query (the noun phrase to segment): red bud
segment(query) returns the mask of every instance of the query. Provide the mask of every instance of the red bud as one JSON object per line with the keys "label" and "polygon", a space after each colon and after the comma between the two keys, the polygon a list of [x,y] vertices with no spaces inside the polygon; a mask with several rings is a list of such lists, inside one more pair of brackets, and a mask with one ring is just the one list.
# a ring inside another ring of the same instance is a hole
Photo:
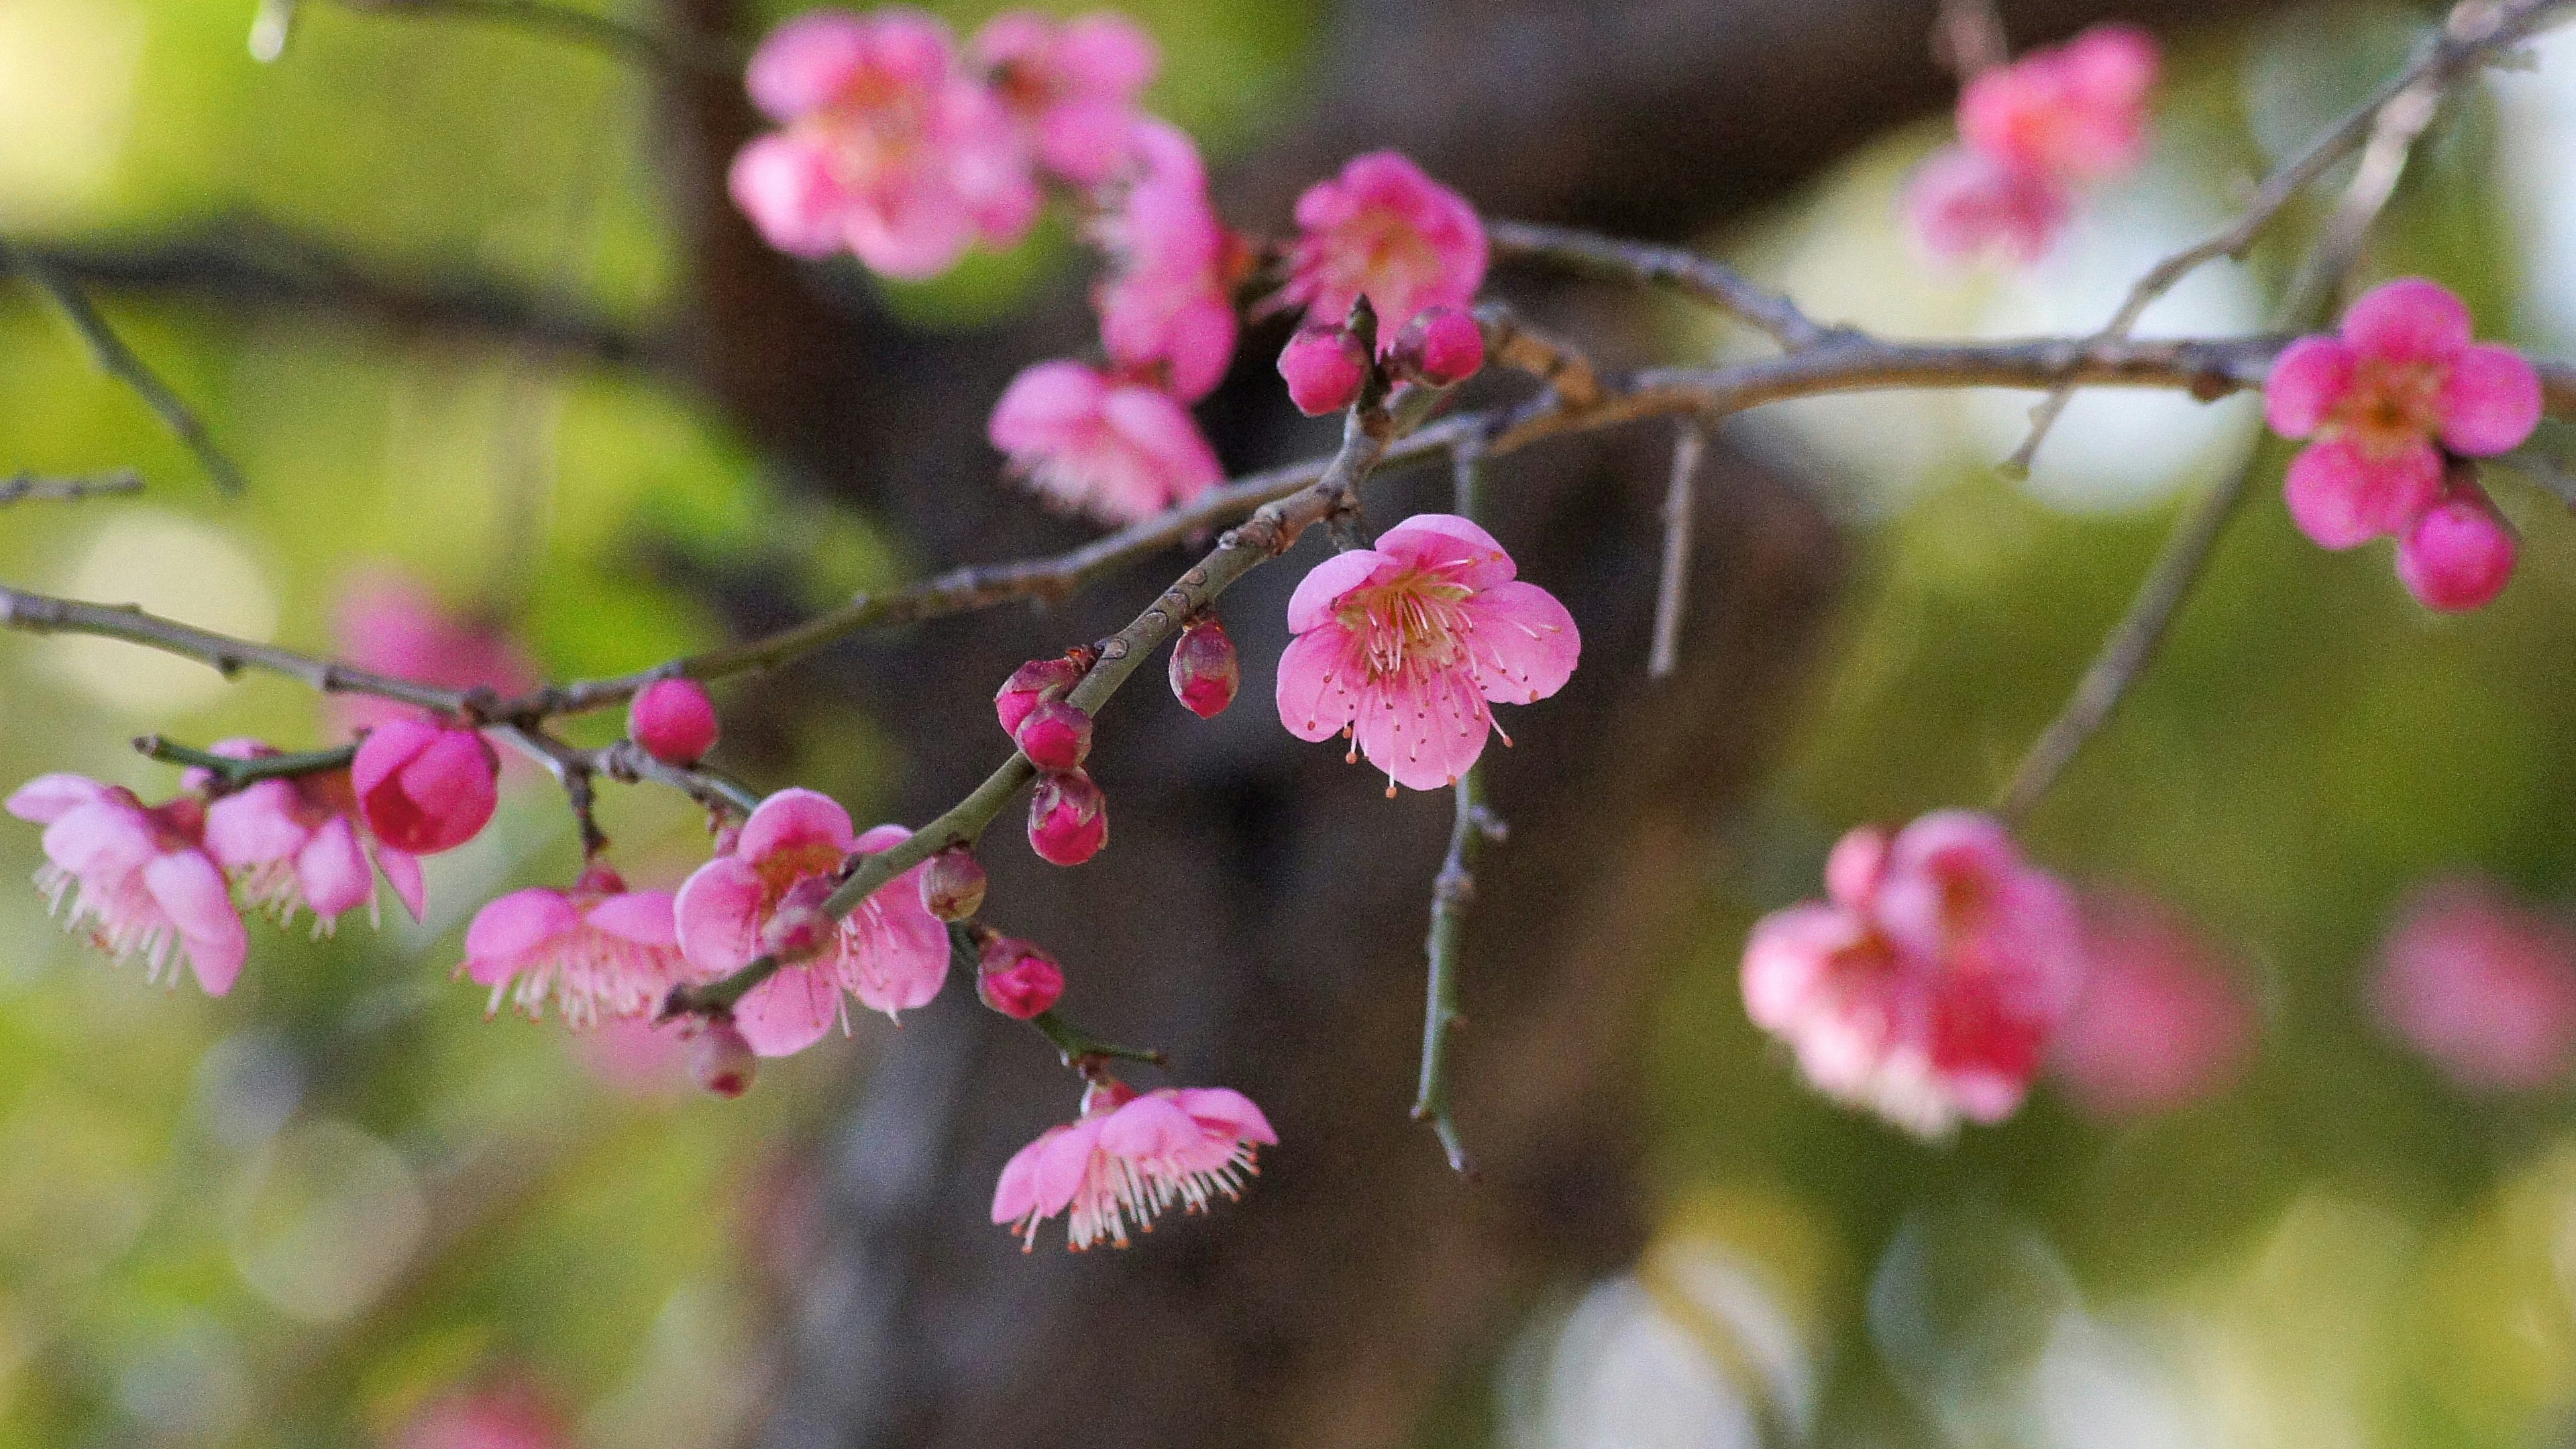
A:
{"label": "red bud", "polygon": [[1086,773],[1078,769],[1041,776],[1032,795],[1028,831],[1031,847],[1043,859],[1062,866],[1079,865],[1094,856],[1105,844],[1108,829],[1104,795]]}
{"label": "red bud", "polygon": [[1202,718],[1212,718],[1230,705],[1240,683],[1240,662],[1230,637],[1214,616],[1202,614],[1187,623],[1170,656],[1169,674],[1172,690],[1180,702]]}
{"label": "red bud", "polygon": [[1090,751],[1093,726],[1090,714],[1061,699],[1046,699],[1033,706],[1014,733],[1015,742],[1034,764],[1045,771],[1065,771],[1080,767]]}
{"label": "red bud", "polygon": [[981,907],[987,892],[988,876],[970,847],[956,846],[934,853],[924,865],[917,882],[923,904],[932,916],[947,923],[971,919]]}

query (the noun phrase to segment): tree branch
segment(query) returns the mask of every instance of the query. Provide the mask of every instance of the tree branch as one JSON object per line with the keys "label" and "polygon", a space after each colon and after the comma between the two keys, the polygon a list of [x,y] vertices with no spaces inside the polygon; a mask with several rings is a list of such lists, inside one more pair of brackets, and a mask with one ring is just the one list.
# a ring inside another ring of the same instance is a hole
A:
{"label": "tree branch", "polygon": [[75,501],[91,497],[134,494],[143,490],[142,476],[130,469],[120,469],[104,474],[82,477],[48,477],[22,471],[0,482],[0,505],[26,500]]}
{"label": "tree branch", "polygon": [[1486,234],[1496,254],[1503,259],[1537,262],[1670,288],[1716,307],[1771,336],[1785,348],[1794,350],[1823,342],[1835,332],[1810,320],[1790,299],[1760,287],[1729,266],[1691,251],[1609,238],[1560,227],[1509,221],[1488,221]]}

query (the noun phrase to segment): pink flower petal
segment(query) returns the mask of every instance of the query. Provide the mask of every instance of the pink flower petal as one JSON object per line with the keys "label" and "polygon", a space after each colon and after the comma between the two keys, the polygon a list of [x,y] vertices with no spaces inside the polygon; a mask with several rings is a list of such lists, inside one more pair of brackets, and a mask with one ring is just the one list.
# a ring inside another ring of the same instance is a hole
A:
{"label": "pink flower petal", "polygon": [[17,818],[39,824],[49,824],[75,808],[96,802],[108,794],[110,788],[88,778],[68,773],[48,773],[29,781],[9,796],[4,808]]}
{"label": "pink flower petal", "polygon": [[2352,347],[2337,337],[2307,336],[2294,341],[2278,356],[2264,386],[2266,420],[2274,432],[2291,439],[2303,439],[2315,433],[2351,387],[2356,356]]}
{"label": "pink flower petal", "polygon": [[84,876],[136,871],[160,852],[151,822],[141,809],[109,795],[93,804],[76,807],[60,815],[47,825],[39,842],[49,861],[65,870]]}
{"label": "pink flower petal", "polygon": [[1068,431],[1096,418],[1109,387],[1098,371],[1081,363],[1060,360],[1036,364],[1022,370],[1007,387],[988,423],[988,437],[997,450],[1011,454],[1052,450],[1062,445]]}
{"label": "pink flower petal", "polygon": [[1174,1101],[1158,1092],[1139,1096],[1108,1114],[1099,1131],[1099,1150],[1132,1162],[1185,1154],[1200,1146],[1204,1134],[1198,1123]]}
{"label": "pink flower petal", "polygon": [[1482,697],[1464,680],[1444,672],[1423,683],[1390,678],[1362,692],[1354,723],[1354,737],[1364,758],[1402,787],[1425,790],[1445,788],[1480,758],[1492,721]]}
{"label": "pink flower petal", "polygon": [[425,881],[417,857],[378,843],[372,848],[376,864],[411,917],[417,922],[424,918],[426,901]]}
{"label": "pink flower petal", "polygon": [[815,259],[835,253],[844,245],[854,201],[835,179],[828,154],[811,138],[775,132],[747,143],[728,169],[728,192],[770,245],[792,255]]}
{"label": "pink flower petal", "polygon": [[674,906],[676,940],[685,958],[697,969],[714,977],[737,970],[760,954],[762,882],[757,871],[737,856],[719,856],[699,867],[677,891]]}
{"label": "pink flower petal", "polygon": [[1450,514],[1414,514],[1380,536],[1375,546],[1379,553],[1405,561],[1420,569],[1440,568],[1449,579],[1472,589],[1483,590],[1513,579],[1517,568],[1500,544],[1485,530],[1468,519]]}
{"label": "pink flower petal", "polygon": [[1401,570],[1402,561],[1374,549],[1354,549],[1328,557],[1310,570],[1293,591],[1286,616],[1291,632],[1302,635],[1332,620],[1341,599],[1352,590]]}
{"label": "pink flower petal", "polygon": [[788,787],[765,798],[744,823],[734,853],[746,861],[760,861],[786,850],[821,846],[844,856],[856,848],[856,837],[847,810],[830,797],[809,789]]}
{"label": "pink flower petal", "polygon": [[2426,279],[2411,276],[2386,283],[2356,299],[2339,324],[2342,337],[2360,354],[2396,361],[2449,362],[2471,343],[2473,323],[2468,307],[2450,290]]}
{"label": "pink flower petal", "polygon": [[1086,1117],[1057,1134],[1040,1138],[1044,1148],[1039,1152],[1032,1175],[1032,1187],[1036,1208],[1042,1217],[1052,1216],[1071,1204],[1089,1175],[1106,1115]]}
{"label": "pink flower petal", "polygon": [[2515,350],[2493,345],[2470,345],[2453,362],[2440,403],[2443,442],[2454,452],[2468,456],[2490,456],[2510,451],[2528,439],[2542,418],[2543,394],[2537,370]]}
{"label": "pink flower petal", "polygon": [[485,986],[498,986],[535,964],[539,953],[551,942],[578,931],[581,917],[561,892],[545,888],[527,888],[501,896],[481,907],[469,926],[465,941],[465,965],[470,979]]}
{"label": "pink flower petal", "polygon": [[1240,1139],[1264,1145],[1276,1145],[1279,1138],[1261,1109],[1241,1092],[1227,1088],[1181,1088],[1175,1094],[1175,1099],[1184,1110],[1203,1124],[1218,1128]]}
{"label": "pink flower petal", "polygon": [[673,948],[678,944],[675,895],[666,891],[646,890],[626,892],[609,896],[590,909],[586,918],[589,925],[618,938],[644,947]]}
{"label": "pink flower petal", "polygon": [[181,850],[160,855],[143,868],[143,884],[185,942],[189,964],[201,987],[211,996],[224,996],[237,981],[247,954],[247,935],[222,872],[201,851]]}
{"label": "pink flower petal", "polygon": [[207,808],[203,843],[211,856],[223,867],[237,869],[294,858],[314,832],[299,820],[300,804],[294,785],[283,779],[261,780],[234,794],[215,800]]}
{"label": "pink flower petal", "polygon": [[1038,1161],[1053,1136],[1067,1129],[1060,1126],[1052,1128],[1014,1153],[1006,1163],[997,1181],[990,1218],[997,1226],[1014,1224],[1031,1215],[1036,1208],[1036,1175]]}
{"label": "pink flower petal", "polygon": [[1872,899],[1885,871],[1891,838],[1887,830],[1872,824],[1851,829],[1836,843],[1828,857],[1823,874],[1829,896],[1835,903],[1853,910],[1864,910]]}
{"label": "pink flower petal", "polygon": [[374,899],[374,873],[348,816],[333,813],[314,833],[295,857],[297,878],[305,904],[322,918],[332,918]]}
{"label": "pink flower petal", "polygon": [[[768,1057],[788,1056],[806,1048],[829,1033],[840,1017],[840,988],[821,972],[806,966],[791,966],[780,970],[745,993],[734,1009],[735,1024],[756,1054]],[[684,911],[688,888],[681,892]]]}
{"label": "pink flower petal", "polygon": [[1282,723],[1295,737],[1312,742],[1329,739],[1353,721],[1358,707],[1357,681],[1363,667],[1354,657],[1351,636],[1335,624],[1297,635],[1283,651],[1278,664],[1276,701]]}
{"label": "pink flower petal", "polygon": [[1486,698],[1498,703],[1530,704],[1557,693],[1577,666],[1581,645],[1579,630],[1567,609],[1548,591],[1523,581],[1509,581],[1488,587],[1462,606],[1476,627],[1469,644],[1479,670],[1479,684]]}
{"label": "pink flower petal", "polygon": [[1113,11],[1101,11],[1073,18],[1066,22],[1056,41],[1055,58],[1072,82],[1088,93],[1132,100],[1154,77],[1162,63],[1159,48],[1151,35],[1129,18]]}
{"label": "pink flower petal", "polygon": [[2294,522],[2313,542],[2328,549],[2346,549],[2404,528],[2440,495],[2441,462],[2428,442],[2385,458],[2371,458],[2346,439],[2334,439],[2308,445],[2290,463],[2284,482],[2285,501]]}
{"label": "pink flower petal", "polygon": [[788,121],[831,104],[868,61],[873,28],[869,21],[846,11],[820,8],[795,17],[771,30],[755,53],[746,72],[746,87],[754,103],[774,119]]}
{"label": "pink flower petal", "polygon": [[879,194],[850,209],[843,218],[843,229],[850,251],[873,270],[898,280],[921,281],[936,277],[951,268],[974,241],[979,225],[962,196],[945,184],[882,187]]}

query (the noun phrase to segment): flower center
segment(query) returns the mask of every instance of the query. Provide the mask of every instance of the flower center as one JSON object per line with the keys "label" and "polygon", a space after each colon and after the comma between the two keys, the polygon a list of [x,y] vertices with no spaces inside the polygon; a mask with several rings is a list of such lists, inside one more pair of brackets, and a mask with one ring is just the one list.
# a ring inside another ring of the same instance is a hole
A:
{"label": "flower center", "polygon": [[1431,674],[1453,667],[1464,659],[1473,626],[1462,607],[1474,591],[1433,571],[1409,570],[1384,583],[1360,587],[1344,597],[1337,618],[1344,628],[1362,641],[1370,681]]}
{"label": "flower center", "polygon": [[2368,455],[2383,457],[2417,445],[2438,430],[2440,396],[2447,370],[2435,363],[2363,357],[2356,364],[2352,385],[2329,419]]}
{"label": "flower center", "polygon": [[[786,895],[801,881],[811,877],[827,876],[839,868],[843,856],[826,842],[813,842],[781,848],[758,862],[756,868],[762,882],[764,911],[775,911]],[[823,893],[828,894],[831,887],[825,885]]]}

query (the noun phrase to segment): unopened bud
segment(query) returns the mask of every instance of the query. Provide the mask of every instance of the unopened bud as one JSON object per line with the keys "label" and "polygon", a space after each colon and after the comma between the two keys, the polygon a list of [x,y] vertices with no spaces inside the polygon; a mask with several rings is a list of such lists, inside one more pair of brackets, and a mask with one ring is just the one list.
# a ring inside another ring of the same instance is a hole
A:
{"label": "unopened bud", "polygon": [[710,750],[720,736],[716,710],[705,688],[695,680],[674,678],[655,681],[636,694],[630,704],[628,735],[646,752],[664,763],[683,766],[693,764]]}
{"label": "unopened bud", "polygon": [[823,909],[836,884],[829,875],[810,875],[799,878],[783,893],[772,916],[761,930],[761,951],[787,964],[807,960],[821,953],[834,938],[839,924]]}
{"label": "unopened bud", "polygon": [[996,695],[997,716],[1004,731],[1015,736],[1020,725],[1031,710],[1044,700],[1059,698],[1079,682],[1086,670],[1086,665],[1071,655],[1031,661],[1023,665],[1007,679]]}
{"label": "unopened bud", "polygon": [[1066,771],[1080,767],[1090,751],[1093,726],[1090,714],[1061,699],[1046,699],[1033,706],[1013,733],[1016,743],[1033,764],[1046,771]]}
{"label": "unopened bud", "polygon": [[1078,865],[1090,859],[1104,846],[1108,830],[1104,795],[1087,774],[1079,769],[1042,775],[1032,795],[1028,831],[1031,847],[1044,861],[1064,866]]}
{"label": "unopened bud", "polygon": [[1171,688],[1181,703],[1202,718],[1211,718],[1226,709],[1238,690],[1241,670],[1237,652],[1226,631],[1214,615],[1202,614],[1189,621],[1174,646],[1168,663]]}
{"label": "unopened bud", "polygon": [[688,1065],[693,1080],[703,1089],[724,1098],[738,1098],[750,1087],[756,1072],[757,1056],[741,1032],[730,1019],[718,1019],[705,1024],[688,1043]]}
{"label": "unopened bud", "polygon": [[1050,1010],[1062,995],[1064,980],[1060,966],[1044,951],[1025,940],[997,935],[986,938],[979,949],[978,995],[993,1010],[1019,1020],[1027,1020]]}
{"label": "unopened bud", "polygon": [[921,869],[918,884],[923,905],[934,918],[947,922],[970,920],[980,908],[987,894],[988,876],[970,847],[957,845],[934,853]]}
{"label": "unopened bud", "polygon": [[1367,376],[1369,360],[1359,340],[1342,326],[1316,325],[1302,328],[1289,341],[1278,359],[1278,370],[1286,382],[1292,402],[1309,417],[1342,411],[1359,396]]}
{"label": "unopened bud", "polygon": [[1450,386],[1469,378],[1484,365],[1484,344],[1481,328],[1472,314],[1459,309],[1436,306],[1422,310],[1399,331],[1386,356],[1390,373],[1400,380],[1416,380],[1435,386]]}

